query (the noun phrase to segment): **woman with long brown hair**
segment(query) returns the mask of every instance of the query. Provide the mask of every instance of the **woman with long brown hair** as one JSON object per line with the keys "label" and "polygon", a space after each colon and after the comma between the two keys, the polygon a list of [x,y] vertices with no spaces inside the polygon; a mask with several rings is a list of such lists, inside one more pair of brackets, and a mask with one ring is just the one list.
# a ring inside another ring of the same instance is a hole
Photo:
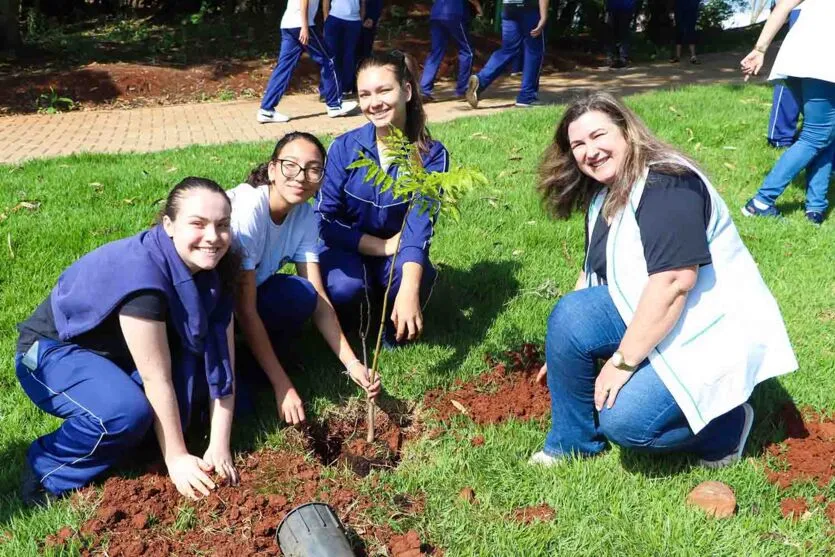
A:
{"label": "woman with long brown hair", "polygon": [[[409,211],[410,199],[395,198],[390,190],[382,191],[381,186],[366,181],[366,170],[346,168],[363,153],[376,162],[392,177],[400,171],[390,160],[385,140],[393,128],[397,128],[416,146],[424,168],[431,172],[447,172],[449,165],[448,152],[442,144],[432,138],[426,126],[426,117],[417,85],[414,61],[400,51],[376,53],[361,62],[357,75],[358,96],[361,110],[370,123],[337,137],[329,149],[324,182],[315,202],[315,210],[319,217],[319,234],[324,245],[319,257],[327,289],[344,327],[352,325],[366,296],[380,295],[385,288],[395,253],[398,252],[390,303],[392,308],[384,341],[389,346],[419,337],[423,328],[422,306],[428,298],[436,273],[429,260],[429,250],[440,200],[430,200],[431,209],[423,213],[417,205]],[[405,228],[399,236],[405,218]]]}
{"label": "woman with long brown hair", "polygon": [[[729,216],[727,206],[698,167],[679,151],[657,139],[627,107],[607,93],[594,93],[569,105],[543,158],[539,188],[546,206],[559,219],[581,210],[587,215],[585,261],[574,290],[557,303],[547,323],[546,360],[538,379],[547,382],[552,398],[552,425],[543,450],[530,457],[533,464],[552,465],[566,456],[590,456],[603,452],[608,442],[651,453],[686,452],[699,456],[701,465],[718,468],[740,460],[753,420],[753,410],[747,401],[756,383],[792,371],[798,367],[777,306]],[[606,361],[600,370],[595,363]]]}

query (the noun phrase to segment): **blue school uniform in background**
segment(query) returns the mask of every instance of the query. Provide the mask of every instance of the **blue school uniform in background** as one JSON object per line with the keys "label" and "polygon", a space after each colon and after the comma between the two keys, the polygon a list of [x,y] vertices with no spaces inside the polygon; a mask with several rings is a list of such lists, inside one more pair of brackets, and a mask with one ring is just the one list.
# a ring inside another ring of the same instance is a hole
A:
{"label": "blue school uniform in background", "polygon": [[[800,112],[800,107],[790,89],[781,82],[774,86],[771,111],[768,125],[767,140],[773,146],[778,148],[791,146],[795,140]],[[795,24],[801,12],[800,8],[790,11],[788,23],[789,28]]]}
{"label": "blue school uniform in background", "polygon": [[371,28],[361,27],[360,36],[357,52],[357,66],[365,58],[371,55],[376,35],[379,20],[382,14],[383,4],[382,0],[366,0],[366,19],[371,19],[373,23]]}
{"label": "blue school uniform in background", "polygon": [[226,336],[233,305],[232,297],[223,293],[217,271],[205,271],[192,275],[160,225],[132,237],[107,244],[80,258],[62,274],[47,300],[21,325],[15,364],[17,377],[25,393],[42,410],[65,420],[57,430],[34,441],[26,454],[29,467],[46,490],[55,495],[86,485],[141,443],[153,424],[153,414],[118,323],[118,315],[143,315],[125,312],[123,308],[140,294],[156,299],[165,315],[172,358],[172,377],[183,429],[187,426],[194,401],[206,393],[212,398],[222,398],[233,394],[233,377]]}
{"label": "blue school uniform in background", "polygon": [[470,12],[467,0],[435,0],[430,15],[430,24],[431,46],[430,52],[425,62],[423,73],[420,81],[421,93],[430,96],[434,88],[434,82],[450,38],[454,41],[458,49],[458,76],[456,84],[456,95],[463,96],[467,87],[467,82],[472,71],[473,51],[470,45],[469,35]]}
{"label": "blue school uniform in background", "polygon": [[522,84],[515,102],[526,105],[535,102],[538,98],[539,81],[544,54],[545,36],[544,30],[538,37],[531,37],[530,32],[538,25],[540,17],[538,2],[534,0],[503,0],[502,33],[502,47],[492,54],[485,65],[477,75],[479,85],[477,90],[479,95],[514,62],[520,52],[524,51]]}
{"label": "blue school uniform in background", "polygon": [[[322,275],[329,297],[338,313],[343,329],[356,326],[360,303],[365,303],[366,292],[373,303],[383,296],[393,258],[362,255],[358,248],[361,236],[367,234],[386,239],[398,233],[405,217],[406,224],[402,234],[389,301],[389,309],[399,289],[403,265],[408,262],[419,263],[423,268],[420,294],[422,303],[427,302],[437,274],[429,259],[429,251],[440,204],[440,200],[430,200],[430,209],[422,213],[416,206],[407,214],[409,200],[395,199],[390,191],[381,192],[381,187],[365,181],[366,169],[345,169],[349,164],[358,159],[359,151],[380,164],[375,126],[371,123],[337,137],[329,148],[324,182],[315,200],[314,208],[318,218],[320,240],[323,244],[319,257]],[[446,172],[449,168],[449,154],[440,141],[432,141],[428,153],[420,155],[424,166],[429,172]],[[387,315],[387,341],[393,342],[393,331]],[[393,164],[386,172],[394,177],[398,170]]]}
{"label": "blue school uniform in background", "polygon": [[[341,93],[345,94],[354,90],[357,59],[356,55],[359,44],[362,26],[360,18],[360,0],[332,0],[329,14],[324,23],[324,38],[328,51],[332,54],[342,88]],[[320,94],[325,94],[320,87]]]}

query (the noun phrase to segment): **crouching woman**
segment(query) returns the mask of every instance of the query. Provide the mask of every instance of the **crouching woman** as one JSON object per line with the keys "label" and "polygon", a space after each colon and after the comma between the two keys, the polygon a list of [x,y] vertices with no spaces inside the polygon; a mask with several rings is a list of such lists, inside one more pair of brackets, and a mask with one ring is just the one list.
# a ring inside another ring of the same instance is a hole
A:
{"label": "crouching woman", "polygon": [[[29,448],[21,488],[22,500],[30,505],[84,486],[136,448],[153,426],[170,477],[180,493],[194,499],[216,487],[209,475],[212,471],[236,484],[238,477],[229,448],[234,399],[232,314],[235,276],[240,263],[229,250],[231,205],[223,190],[214,182],[203,178],[186,178],[169,193],[158,225],[131,237],[109,243],[82,257],[62,273],[48,297],[19,328],[15,370],[23,390],[40,409],[65,420],[58,429],[37,439]],[[183,437],[195,401],[209,399],[210,431],[208,448],[201,458],[188,452]]]}
{"label": "crouching woman", "polygon": [[540,190],[546,205],[560,219],[579,209],[586,213],[586,258],[575,289],[556,304],[547,324],[546,361],[539,378],[547,381],[552,400],[552,423],[543,450],[530,457],[533,464],[552,465],[567,456],[592,456],[602,452],[608,443],[652,453],[682,452],[696,455],[704,466],[719,468],[740,460],[753,420],[753,410],[747,401],[755,385],[767,379],[796,370],[797,364],[777,305],[734,226],[725,203],[696,165],[681,153],[659,141],[633,113],[609,94],[595,93],[569,105],[542,160]]}

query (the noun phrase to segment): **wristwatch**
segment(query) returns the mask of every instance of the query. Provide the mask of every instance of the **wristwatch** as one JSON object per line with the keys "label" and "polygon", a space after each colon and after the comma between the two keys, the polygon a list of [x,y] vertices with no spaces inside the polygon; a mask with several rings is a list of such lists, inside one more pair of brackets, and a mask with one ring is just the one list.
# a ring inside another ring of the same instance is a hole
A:
{"label": "wristwatch", "polygon": [[618,369],[624,371],[630,372],[634,372],[638,366],[627,364],[623,355],[620,351],[615,351],[610,360],[613,366]]}

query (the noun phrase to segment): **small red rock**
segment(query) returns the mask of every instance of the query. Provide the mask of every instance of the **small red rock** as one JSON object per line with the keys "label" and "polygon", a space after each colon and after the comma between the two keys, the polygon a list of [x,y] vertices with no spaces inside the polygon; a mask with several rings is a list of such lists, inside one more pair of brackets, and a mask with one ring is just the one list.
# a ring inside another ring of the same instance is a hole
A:
{"label": "small red rock", "polygon": [[704,510],[707,514],[717,518],[724,518],[734,515],[736,508],[736,500],[735,495],[731,488],[725,484],[717,481],[707,481],[700,484],[693,489],[687,497],[688,504],[694,505]]}
{"label": "small red rock", "polygon": [[780,505],[782,516],[793,521],[799,520],[808,510],[808,503],[804,497],[797,497],[793,498],[786,498],[781,501]]}
{"label": "small red rock", "polygon": [[483,435],[476,435],[478,436],[474,436],[471,440],[471,445],[475,447],[483,446],[485,442],[485,439]]}
{"label": "small red rock", "polygon": [[470,487],[465,487],[460,490],[459,494],[459,498],[469,503],[474,503],[476,500],[475,491]]}

